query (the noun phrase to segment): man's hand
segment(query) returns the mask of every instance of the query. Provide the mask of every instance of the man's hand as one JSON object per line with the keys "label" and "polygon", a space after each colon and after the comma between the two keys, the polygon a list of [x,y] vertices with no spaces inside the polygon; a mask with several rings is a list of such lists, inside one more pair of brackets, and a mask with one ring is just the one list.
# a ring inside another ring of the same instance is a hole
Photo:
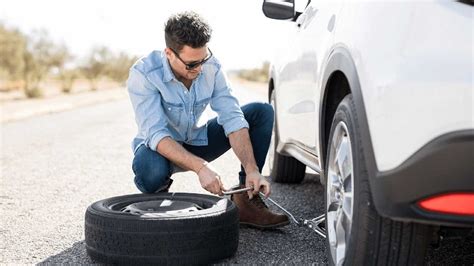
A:
{"label": "man's hand", "polygon": [[271,194],[270,183],[257,171],[253,171],[255,172],[248,173],[246,177],[246,187],[248,187],[253,186],[253,190],[247,192],[249,196],[251,200],[255,194],[256,196],[262,188],[264,193],[266,198],[267,197]]}
{"label": "man's hand", "polygon": [[224,187],[222,183],[219,175],[209,163],[207,163],[196,173],[198,174],[200,183],[203,188],[211,193],[216,194],[220,195],[218,196],[223,196],[223,191],[228,191]]}
{"label": "man's hand", "polygon": [[233,150],[239,159],[241,163],[244,167],[246,174],[246,187],[253,186],[253,191],[247,191],[250,199],[254,196],[252,195],[257,195],[262,188],[266,198],[270,195],[270,183],[259,173],[259,169],[256,163],[250,138],[247,128],[243,128],[230,134],[229,135],[229,141]]}

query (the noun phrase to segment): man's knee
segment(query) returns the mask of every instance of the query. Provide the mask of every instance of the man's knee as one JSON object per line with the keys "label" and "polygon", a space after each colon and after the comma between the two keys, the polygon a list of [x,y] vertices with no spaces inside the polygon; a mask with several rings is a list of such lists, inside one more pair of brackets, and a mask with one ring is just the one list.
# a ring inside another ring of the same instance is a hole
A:
{"label": "man's knee", "polygon": [[164,171],[156,168],[149,168],[142,171],[137,171],[135,175],[135,183],[137,187],[141,192],[146,193],[154,193],[161,189],[165,189],[167,187],[169,180],[169,176],[168,171]]}
{"label": "man's knee", "polygon": [[260,125],[265,124],[273,125],[274,115],[274,110],[271,104],[260,102],[255,102],[243,106],[242,109],[244,113],[244,115],[247,121],[251,124],[256,124]]}
{"label": "man's knee", "polygon": [[170,175],[169,162],[164,158],[160,155],[155,152],[150,150],[145,152],[138,150],[133,161],[132,168],[135,174],[135,183],[137,187],[141,192],[146,193],[153,193],[160,189],[168,184]]}
{"label": "man's knee", "polygon": [[272,122],[273,125],[274,115],[274,110],[272,105],[267,103],[261,103],[261,107],[264,118],[265,119]]}

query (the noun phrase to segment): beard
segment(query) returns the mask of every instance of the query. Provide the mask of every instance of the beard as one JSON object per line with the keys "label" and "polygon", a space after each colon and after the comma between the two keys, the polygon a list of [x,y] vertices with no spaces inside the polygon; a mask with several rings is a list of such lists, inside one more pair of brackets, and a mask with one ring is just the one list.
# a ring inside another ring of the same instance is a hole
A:
{"label": "beard", "polygon": [[199,72],[200,71],[190,71],[186,74],[186,78],[190,80],[192,80],[196,78],[198,76]]}

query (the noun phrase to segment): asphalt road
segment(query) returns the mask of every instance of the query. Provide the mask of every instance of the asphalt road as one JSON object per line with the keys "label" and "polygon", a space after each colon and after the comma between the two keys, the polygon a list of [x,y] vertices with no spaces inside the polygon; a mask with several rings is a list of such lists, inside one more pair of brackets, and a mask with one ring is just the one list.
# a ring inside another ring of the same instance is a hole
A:
{"label": "asphalt road", "polygon": [[[131,106],[127,99],[60,113],[35,117],[2,125],[0,204],[1,219],[0,236],[0,263],[19,264],[45,263],[49,264],[70,263],[91,264],[95,263],[86,255],[84,239],[84,212],[92,202],[108,197],[138,192],[133,183],[133,174],[131,168],[132,155],[130,142],[136,131]],[[309,230],[291,225],[277,230],[263,231],[246,228],[241,228],[237,255],[219,263],[226,264],[323,264],[327,262],[324,239]],[[323,212],[322,188],[317,175],[308,173],[302,184],[296,185],[273,184],[272,198],[290,210],[298,217],[312,218]],[[239,165],[235,156],[231,151],[212,163],[223,176],[223,183],[228,187],[237,183]],[[447,257],[465,256],[472,260],[471,242],[467,243],[452,242],[448,249],[444,246],[434,252],[430,251],[429,264],[437,264]],[[173,175],[174,183],[170,191],[205,193],[194,174],[187,172]],[[265,101],[265,91],[240,87],[235,90],[242,104],[254,100]]]}

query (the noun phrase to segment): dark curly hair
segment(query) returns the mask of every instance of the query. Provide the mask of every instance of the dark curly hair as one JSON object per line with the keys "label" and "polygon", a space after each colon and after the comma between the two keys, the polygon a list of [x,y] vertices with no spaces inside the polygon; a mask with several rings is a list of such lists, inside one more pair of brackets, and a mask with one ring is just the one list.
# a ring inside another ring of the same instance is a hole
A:
{"label": "dark curly hair", "polygon": [[165,25],[165,41],[167,46],[177,52],[181,51],[181,50],[185,44],[193,48],[199,48],[205,46],[210,40],[212,31],[207,22],[200,16],[196,13],[191,11],[180,13],[171,16]]}

